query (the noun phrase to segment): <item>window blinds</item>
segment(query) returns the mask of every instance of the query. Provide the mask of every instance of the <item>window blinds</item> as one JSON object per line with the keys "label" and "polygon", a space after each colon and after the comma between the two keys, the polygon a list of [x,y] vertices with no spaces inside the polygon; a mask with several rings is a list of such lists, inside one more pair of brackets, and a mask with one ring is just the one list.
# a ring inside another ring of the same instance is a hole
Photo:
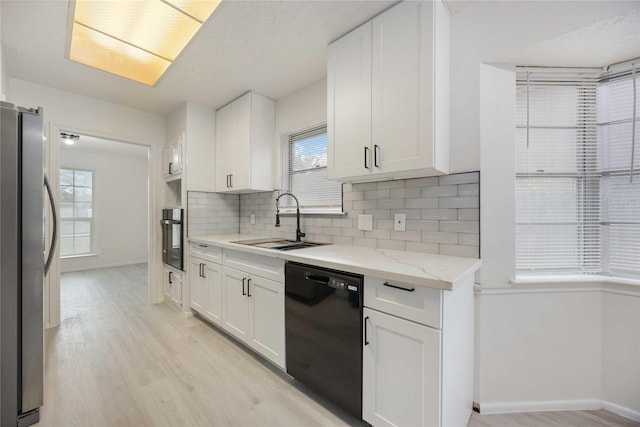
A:
{"label": "window blinds", "polygon": [[[601,174],[601,192],[603,196],[602,210],[603,272],[620,276],[640,276],[640,155],[637,144],[634,151],[632,134],[634,129],[633,122],[635,101],[637,114],[637,103],[640,96],[640,85],[637,81],[638,71],[608,78],[598,86],[597,120],[599,147],[599,170]],[[636,123],[635,130],[635,145],[639,142],[640,132]],[[634,89],[634,78],[636,82]]]}
{"label": "window blinds", "polygon": [[591,70],[577,71],[537,71],[525,70],[517,73],[516,148],[516,268],[521,273],[595,273],[600,271],[600,201],[597,157],[596,100],[597,73]]}
{"label": "window blinds", "polygon": [[607,75],[591,69],[558,70],[522,68],[517,71],[516,152],[516,266],[518,273],[598,273],[626,277],[640,277],[640,150],[634,146],[640,135],[637,125],[633,139],[634,116],[640,92],[636,71]]}
{"label": "window blinds", "polygon": [[342,188],[341,183],[328,180],[327,171],[327,140],[326,125],[322,125],[288,136],[288,190],[297,196],[301,207],[307,209],[318,209],[341,210],[342,206]]}

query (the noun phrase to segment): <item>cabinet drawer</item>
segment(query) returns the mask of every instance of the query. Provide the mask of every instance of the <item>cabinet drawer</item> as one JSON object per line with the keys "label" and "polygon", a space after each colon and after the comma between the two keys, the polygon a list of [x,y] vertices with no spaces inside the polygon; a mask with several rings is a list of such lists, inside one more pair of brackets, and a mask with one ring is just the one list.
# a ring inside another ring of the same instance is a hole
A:
{"label": "cabinet drawer", "polygon": [[370,308],[436,328],[441,329],[441,290],[373,277],[365,276],[364,305]]}
{"label": "cabinet drawer", "polygon": [[206,244],[192,242],[190,245],[190,255],[201,259],[220,264],[222,263],[222,248]]}
{"label": "cabinet drawer", "polygon": [[276,258],[237,251],[225,249],[223,252],[223,265],[247,272],[265,278],[280,282],[284,282],[284,261]]}

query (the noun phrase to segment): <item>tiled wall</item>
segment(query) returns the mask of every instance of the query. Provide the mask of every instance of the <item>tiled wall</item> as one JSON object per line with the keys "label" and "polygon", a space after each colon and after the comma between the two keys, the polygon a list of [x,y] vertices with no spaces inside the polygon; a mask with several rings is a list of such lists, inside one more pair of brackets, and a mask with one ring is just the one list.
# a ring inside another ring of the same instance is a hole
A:
{"label": "tiled wall", "polygon": [[201,192],[188,192],[187,203],[188,212],[187,225],[187,235],[191,237],[219,234],[231,234],[238,233],[239,227],[239,196],[232,194],[213,193]]}
{"label": "tiled wall", "polygon": [[[301,228],[306,234],[305,240],[343,244],[471,257],[479,257],[479,171],[445,176],[358,184],[343,184],[343,204],[344,216],[303,215]],[[281,216],[281,227],[275,228],[275,199],[277,192],[245,194],[240,196],[240,233],[295,238],[296,216]],[[373,231],[358,231],[358,214],[373,214]],[[406,232],[393,231],[394,213],[406,213]],[[255,224],[250,224],[250,214],[255,214]]]}

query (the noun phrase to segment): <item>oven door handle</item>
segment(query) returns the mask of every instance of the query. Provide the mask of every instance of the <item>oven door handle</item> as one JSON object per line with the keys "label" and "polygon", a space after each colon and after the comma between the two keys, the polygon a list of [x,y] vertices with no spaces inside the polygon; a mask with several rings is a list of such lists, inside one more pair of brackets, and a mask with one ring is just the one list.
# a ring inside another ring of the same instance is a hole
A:
{"label": "oven door handle", "polygon": [[183,222],[179,220],[170,220],[164,219],[166,220],[161,220],[161,224],[168,225],[180,224]]}

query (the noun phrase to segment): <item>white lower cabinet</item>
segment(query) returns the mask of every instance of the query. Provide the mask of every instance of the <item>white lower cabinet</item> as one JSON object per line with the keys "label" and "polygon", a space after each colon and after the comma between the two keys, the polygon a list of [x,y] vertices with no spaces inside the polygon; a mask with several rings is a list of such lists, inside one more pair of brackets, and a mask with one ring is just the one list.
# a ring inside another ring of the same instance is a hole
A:
{"label": "white lower cabinet", "polygon": [[177,307],[181,307],[182,303],[182,274],[172,269],[165,267],[163,273],[163,286],[165,298]]}
{"label": "white lower cabinet", "polygon": [[190,287],[191,308],[212,322],[218,325],[222,326],[222,265],[193,256],[190,259],[189,277]]}
{"label": "white lower cabinet", "polygon": [[272,361],[282,368],[285,368],[284,321],[284,284],[249,273],[224,266],[222,275],[223,309],[223,328],[232,335],[245,343],[266,358]]}
{"label": "white lower cabinet", "polygon": [[440,349],[441,331],[371,309],[364,308],[363,384],[363,419],[374,426],[440,426]]}
{"label": "white lower cabinet", "polygon": [[453,290],[447,291],[365,276],[363,324],[363,419],[374,426],[431,426],[466,427],[472,410],[473,389],[474,296],[473,289],[473,272],[456,282]]}

